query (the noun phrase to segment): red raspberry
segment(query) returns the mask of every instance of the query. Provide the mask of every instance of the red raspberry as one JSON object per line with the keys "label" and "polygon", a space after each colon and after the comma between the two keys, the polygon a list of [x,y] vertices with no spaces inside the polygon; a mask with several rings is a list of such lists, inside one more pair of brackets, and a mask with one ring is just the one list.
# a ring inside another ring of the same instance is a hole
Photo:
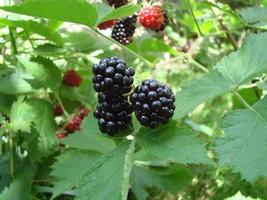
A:
{"label": "red raspberry", "polygon": [[88,115],[90,111],[88,108],[81,108],[79,112],[79,115],[81,119],[84,119],[87,115],[88,117]]}
{"label": "red raspberry", "polygon": [[139,17],[139,21],[141,25],[149,29],[157,31],[160,30],[162,30],[162,26],[165,26],[165,23],[167,23],[166,15],[162,9],[161,6],[159,6],[155,5],[157,6],[152,6],[144,7],[140,12]]}
{"label": "red raspberry", "polygon": [[98,28],[101,30],[106,30],[107,28],[111,28],[112,27],[116,24],[116,20],[111,20],[103,22],[97,26],[99,27]]}
{"label": "red raspberry", "polygon": [[65,133],[57,133],[56,136],[58,139],[61,139],[67,136]]}
{"label": "red raspberry", "polygon": [[67,85],[71,87],[78,87],[81,83],[82,80],[80,76],[75,70],[71,69],[72,70],[68,70],[65,74],[63,78],[63,82]]}
{"label": "red raspberry", "polygon": [[82,124],[82,118],[81,120],[80,116],[75,116],[69,120],[66,126],[66,130],[70,133],[72,133],[76,131],[80,130],[81,122]]}
{"label": "red raspberry", "polygon": [[61,116],[63,113],[62,107],[58,104],[54,107],[54,116]]}

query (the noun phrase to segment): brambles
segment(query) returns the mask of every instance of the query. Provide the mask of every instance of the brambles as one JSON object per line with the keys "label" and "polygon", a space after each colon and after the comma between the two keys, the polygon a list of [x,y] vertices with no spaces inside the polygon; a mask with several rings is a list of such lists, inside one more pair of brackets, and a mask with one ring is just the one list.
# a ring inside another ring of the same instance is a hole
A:
{"label": "brambles", "polygon": [[112,27],[116,24],[116,20],[111,20],[103,22],[97,26],[100,30],[106,30],[107,28],[111,28]]}
{"label": "brambles", "polygon": [[130,99],[135,111],[136,116],[139,121],[142,125],[147,126],[151,128],[154,128],[161,124],[165,123],[173,116],[175,107],[174,104],[175,98],[173,93],[170,88],[165,85],[160,84],[157,80],[144,80],[135,90]]}
{"label": "brambles", "polygon": [[140,24],[146,28],[156,31],[162,31],[167,26],[169,22],[168,18],[167,13],[166,11],[162,10],[161,6],[160,6],[154,5],[156,6],[149,6],[145,7],[140,11],[139,16],[139,20]]}
{"label": "brambles", "polygon": [[82,80],[79,74],[73,69],[72,69],[70,70],[69,70],[64,74],[63,81],[65,85],[72,87],[76,87],[80,86]]}
{"label": "brambles", "polygon": [[131,117],[132,109],[126,97],[121,96],[115,97],[107,95],[103,93],[99,93],[99,100],[100,104],[97,106],[97,110],[93,113],[98,120],[99,127],[102,132],[110,135],[114,135],[117,131],[121,130],[127,127],[128,123],[131,121]]}
{"label": "brambles", "polygon": [[111,35],[113,39],[124,45],[130,44],[132,41],[133,36],[135,32],[137,19],[137,15],[133,15],[133,16],[128,17],[122,20],[118,20],[112,31],[112,35]]}
{"label": "brambles", "polygon": [[108,92],[112,95],[116,96],[117,95],[122,95],[128,93],[132,90],[133,76],[135,72],[133,68],[131,68],[127,67],[126,63],[122,60],[117,57],[110,57],[112,58],[107,58],[103,59],[98,63],[100,64],[95,64],[93,67],[93,71],[94,75],[93,79],[94,89],[98,92]]}

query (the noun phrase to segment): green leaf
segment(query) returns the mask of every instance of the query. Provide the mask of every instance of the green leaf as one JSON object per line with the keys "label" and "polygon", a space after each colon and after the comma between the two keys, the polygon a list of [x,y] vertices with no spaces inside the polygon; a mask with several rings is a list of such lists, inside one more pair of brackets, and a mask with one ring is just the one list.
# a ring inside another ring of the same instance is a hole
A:
{"label": "green leaf", "polygon": [[23,77],[21,73],[17,71],[15,71],[15,72],[7,74],[7,75],[0,77],[0,93],[9,94],[21,94],[33,92],[35,90],[31,85],[30,83],[23,79]]}
{"label": "green leaf", "polygon": [[27,71],[41,84],[45,87],[51,88],[52,90],[57,91],[61,84],[61,73],[59,69],[57,67],[51,60],[45,58],[39,57],[32,60],[36,62],[32,62],[24,58],[18,56],[17,59],[18,57],[19,62],[21,62]]}
{"label": "green leaf", "polygon": [[24,173],[20,173],[17,177],[16,176],[9,188],[5,188],[5,189],[0,195],[0,200],[30,200],[31,198],[31,172],[28,171]]}
{"label": "green leaf", "polygon": [[241,192],[236,193],[234,196],[224,199],[227,200],[261,200],[258,198],[254,199],[256,198],[247,197],[243,196]]}
{"label": "green leaf", "polygon": [[115,147],[115,143],[110,139],[104,136],[95,134],[91,134],[89,131],[81,129],[83,130],[76,132],[74,133],[76,134],[69,135],[69,136],[59,140],[59,142],[69,146],[70,147],[71,147],[83,150],[89,150],[103,153],[107,152],[111,150]]}
{"label": "green leaf", "polygon": [[90,168],[84,177],[77,189],[77,195],[76,200],[101,200],[105,199],[114,200],[127,200],[122,197],[122,191],[125,177],[124,178],[125,168],[125,159],[126,153],[129,147],[129,142],[119,145],[117,148],[103,156],[94,166]]}
{"label": "green leaf", "polygon": [[267,29],[267,8],[261,7],[249,7],[251,8],[246,8],[241,10],[240,13],[242,17],[249,25],[254,27],[263,29]]}
{"label": "green leaf", "polygon": [[177,119],[183,118],[186,114],[190,112],[199,105],[209,99],[225,92],[236,88],[252,80],[256,77],[267,71],[267,58],[265,55],[264,46],[267,46],[267,36],[266,32],[261,34],[255,35],[253,34],[248,37],[245,42],[241,49],[225,57],[216,65],[214,70],[199,78],[191,81],[184,86],[181,91],[177,93],[176,98],[176,108],[174,117]]}
{"label": "green leaf", "polygon": [[97,10],[94,5],[88,3],[84,0],[28,0],[23,3],[11,6],[0,7],[0,9],[10,12],[14,13],[27,15],[37,17],[45,18],[55,20],[70,22],[86,25],[91,27],[95,25],[97,20],[98,16]]}
{"label": "green leaf", "polygon": [[29,104],[25,102],[21,99],[20,99],[14,103],[13,104],[11,109],[10,118],[10,128],[15,132],[19,130],[23,131],[30,132],[31,126],[32,121],[34,120],[34,116],[32,112],[32,110]]}
{"label": "green leaf", "polygon": [[0,94],[0,111],[7,115],[8,115],[10,114],[10,110],[13,103],[16,99],[15,96],[7,95]]}
{"label": "green leaf", "polygon": [[242,177],[254,183],[258,178],[263,177],[267,177],[267,163],[266,161],[267,147],[266,143],[267,139],[266,131],[267,133],[267,97],[266,97],[254,105],[253,110],[245,109],[241,110],[237,110],[226,115],[222,122],[221,127],[224,132],[224,138],[217,139],[215,148],[219,156],[219,161],[220,165],[228,165],[232,166],[235,172],[241,173]]}
{"label": "green leaf", "polygon": [[163,160],[172,161],[183,164],[193,163],[197,164],[200,163],[207,164],[211,164],[211,162],[207,156],[207,153],[201,141],[197,137],[196,133],[195,133],[189,129],[185,128],[172,127],[164,126],[164,127],[157,129],[152,130],[148,129],[145,131],[137,135],[137,143],[141,146],[147,151],[153,155]]}
{"label": "green leaf", "polygon": [[59,47],[52,44],[46,43],[47,44],[40,45],[35,48],[33,54],[35,54],[43,56],[50,56],[52,57],[61,55],[65,55],[68,51],[66,49],[62,48]]}
{"label": "green leaf", "polygon": [[17,21],[6,19],[0,18],[0,24],[4,24],[10,27],[18,27],[23,28],[26,32],[39,34],[40,35],[46,38],[46,39],[56,43],[57,44],[61,46],[63,46],[63,40],[59,33],[58,33],[55,31],[54,31],[43,24],[30,20],[26,21],[22,20]]}
{"label": "green leaf", "polygon": [[[105,16],[98,20],[98,24],[99,24],[106,21],[113,19],[119,19],[127,17],[131,15],[132,15],[140,10],[140,5],[135,5],[131,4],[133,5],[125,5],[113,10],[107,14],[105,13],[104,12]],[[98,7],[98,11],[100,8],[102,7]]]}
{"label": "green leaf", "polygon": [[192,176],[189,171],[184,167],[179,167],[177,166],[161,168],[156,168],[141,166],[136,166],[135,168],[134,166],[131,176],[131,181],[132,189],[138,200],[146,200],[149,196],[147,192],[146,193],[146,189],[150,188],[155,187],[166,190],[174,194],[176,194],[184,188],[191,183],[192,177]]}
{"label": "green leaf", "polygon": [[80,181],[85,174],[91,166],[95,164],[96,161],[100,158],[101,154],[94,152],[85,151],[73,150],[68,150],[56,158],[57,160],[52,166],[52,171],[50,175],[54,177],[56,179],[52,181],[54,185],[54,190],[52,199],[56,197],[63,192],[69,190],[75,186],[77,186]]}
{"label": "green leaf", "polygon": [[31,108],[31,112],[34,116],[34,120],[33,122],[35,126],[34,126],[37,131],[39,134],[39,148],[42,153],[43,151],[43,155],[44,155],[48,154],[55,144],[56,142],[55,138],[56,124],[54,119],[53,108],[52,104],[47,101],[39,99],[32,99],[28,101],[28,103]]}

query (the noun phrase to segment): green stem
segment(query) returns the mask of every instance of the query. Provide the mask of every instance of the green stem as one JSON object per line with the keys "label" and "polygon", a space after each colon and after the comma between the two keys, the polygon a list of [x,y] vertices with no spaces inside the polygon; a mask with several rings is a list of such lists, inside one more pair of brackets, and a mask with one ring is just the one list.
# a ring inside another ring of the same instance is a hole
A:
{"label": "green stem", "polygon": [[14,59],[17,54],[17,50],[16,41],[12,30],[9,26],[9,34],[12,48],[12,52],[14,57]]}
{"label": "green stem", "polygon": [[59,104],[63,111],[65,116],[68,118],[70,118],[70,114],[67,112],[61,99],[59,96],[58,92],[55,92],[54,94]]}
{"label": "green stem", "polygon": [[89,27],[89,30],[98,35],[99,35],[115,44],[120,47],[124,50],[126,51],[133,56],[137,58],[138,58],[149,66],[153,68],[154,66],[154,64],[143,57],[139,55],[139,54],[128,48],[116,41],[109,37],[108,37],[105,35],[97,31],[92,28]]}
{"label": "green stem", "polygon": [[193,11],[192,6],[190,2],[190,0],[186,0],[189,8],[189,10],[192,16],[197,27],[198,31],[201,36],[205,36],[204,35],[202,32],[196,17]]}
{"label": "green stem", "polygon": [[32,47],[33,49],[34,47],[34,45],[27,31],[24,31],[26,36],[30,43]]}
{"label": "green stem", "polygon": [[10,174],[12,179],[14,179],[14,146],[13,139],[13,135],[11,130],[9,130],[9,142],[10,158]]}

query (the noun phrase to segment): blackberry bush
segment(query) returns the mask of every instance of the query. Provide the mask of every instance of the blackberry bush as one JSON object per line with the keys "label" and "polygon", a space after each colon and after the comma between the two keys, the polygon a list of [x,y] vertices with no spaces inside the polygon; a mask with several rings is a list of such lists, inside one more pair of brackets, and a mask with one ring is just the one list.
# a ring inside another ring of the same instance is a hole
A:
{"label": "blackberry bush", "polygon": [[137,15],[133,15],[133,16],[128,17],[122,20],[118,20],[113,28],[112,33],[112,35],[111,35],[113,39],[124,45],[130,44],[132,41],[133,36],[135,32],[137,19]]}
{"label": "blackberry bush", "polygon": [[102,132],[110,135],[114,135],[117,131],[121,130],[127,127],[127,125],[131,122],[131,118],[132,108],[128,101],[126,97],[120,96],[114,97],[110,95],[103,93],[98,94],[100,104],[98,105],[96,110],[94,113],[95,116],[98,120],[99,127]]}
{"label": "blackberry bush", "polygon": [[118,95],[122,95],[128,93],[132,90],[133,78],[133,76],[135,73],[134,69],[130,67],[127,67],[126,62],[121,59],[117,57],[109,57],[111,58],[106,58],[101,60],[99,64],[95,64],[93,67],[93,71],[94,75],[93,79],[94,89],[98,92],[107,92],[115,96]]}
{"label": "blackberry bush", "polygon": [[154,128],[161,124],[165,123],[173,116],[175,108],[174,104],[175,100],[174,94],[168,86],[162,84],[155,80],[144,80],[142,84],[137,87],[134,92],[131,96],[130,100],[135,110],[136,117],[142,125],[147,126],[151,128]]}

